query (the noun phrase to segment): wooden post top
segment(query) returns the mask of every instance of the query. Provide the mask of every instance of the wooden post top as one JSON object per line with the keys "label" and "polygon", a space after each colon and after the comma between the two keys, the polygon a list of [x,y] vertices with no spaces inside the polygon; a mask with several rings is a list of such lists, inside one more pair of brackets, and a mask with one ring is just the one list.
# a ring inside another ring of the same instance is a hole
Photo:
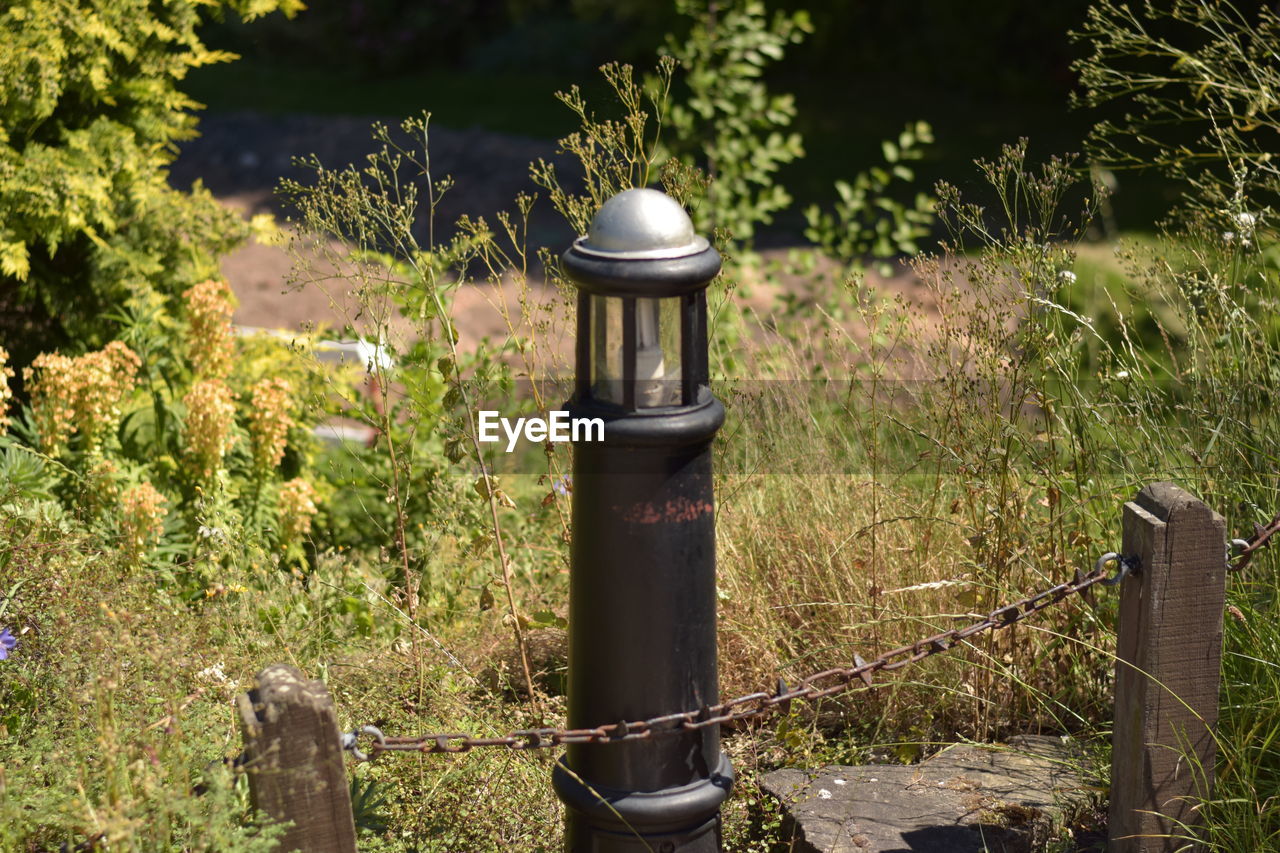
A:
{"label": "wooden post top", "polygon": [[1133,501],[1160,520],[1167,522],[1174,513],[1185,511],[1199,511],[1210,516],[1218,517],[1206,504],[1194,495],[1171,482],[1156,482],[1143,487]]}

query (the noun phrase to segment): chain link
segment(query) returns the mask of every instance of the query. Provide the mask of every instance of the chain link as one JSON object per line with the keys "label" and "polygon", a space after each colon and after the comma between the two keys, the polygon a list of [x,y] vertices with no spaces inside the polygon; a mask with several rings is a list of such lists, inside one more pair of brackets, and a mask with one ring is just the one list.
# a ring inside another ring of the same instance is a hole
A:
{"label": "chain link", "polygon": [[[1240,539],[1232,539],[1227,551],[1228,559],[1228,571],[1238,572],[1244,569],[1250,562],[1255,552],[1268,545],[1272,536],[1280,531],[1280,513],[1277,513],[1269,525],[1265,526],[1254,524],[1254,535],[1250,540]],[[1231,561],[1231,551],[1239,549],[1234,562]]]}
{"label": "chain link", "polygon": [[[459,733],[442,733],[411,737],[388,737],[371,725],[343,735],[343,746],[363,760],[366,755],[355,746],[360,733],[376,738],[368,751],[373,758],[383,752],[460,753],[483,747],[504,747],[514,751],[588,743],[613,743],[640,740],[758,718],[779,709],[785,710],[794,700],[812,701],[849,691],[873,686],[875,673],[892,671],[950,649],[985,631],[1003,629],[1098,583],[1114,583],[1137,568],[1137,558],[1108,554],[1093,570],[1069,583],[1064,583],[991,611],[985,618],[966,627],[945,631],[892,650],[868,662],[855,654],[853,667],[828,669],[802,678],[793,688],[780,678],[772,690],[752,693],[697,710],[672,713],[643,720],[611,723],[592,728],[540,728],[516,730],[502,736],[481,738]],[[1109,582],[1104,564],[1115,559],[1122,570]]]}
{"label": "chain link", "polygon": [[[537,749],[584,743],[611,743],[650,739],[661,735],[691,731],[760,717],[798,701],[811,701],[873,686],[875,673],[892,671],[948,650],[986,631],[1003,629],[1096,584],[1115,585],[1139,570],[1139,559],[1109,551],[1098,560],[1093,570],[1069,583],[1063,583],[994,610],[983,619],[963,628],[948,630],[899,647],[866,662],[855,653],[853,667],[828,669],[802,678],[793,688],[780,678],[773,690],[756,692],[696,710],[673,713],[642,720],[611,723],[592,728],[541,728],[516,730],[502,736],[482,738],[460,733],[442,733],[413,737],[386,737],[374,726],[365,726],[343,736],[343,746],[362,761],[370,757],[356,747],[360,733],[375,737],[369,753],[374,757],[383,752],[460,753],[483,747],[504,747],[511,750]],[[1227,553],[1239,551],[1227,567],[1235,573],[1245,568],[1258,550],[1269,545],[1272,537],[1280,531],[1280,512],[1268,526],[1256,525],[1252,539],[1232,539]],[[1117,573],[1109,579],[1104,567],[1111,562],[1117,563]]]}

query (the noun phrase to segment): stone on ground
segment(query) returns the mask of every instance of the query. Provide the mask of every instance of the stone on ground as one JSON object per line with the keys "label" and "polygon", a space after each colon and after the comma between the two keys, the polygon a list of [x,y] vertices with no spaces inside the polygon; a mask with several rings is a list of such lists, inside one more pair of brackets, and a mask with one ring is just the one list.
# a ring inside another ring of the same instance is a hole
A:
{"label": "stone on ground", "polygon": [[1075,751],[1056,737],[1020,736],[1001,746],[954,745],[915,766],[878,765],[825,767],[818,771],[786,769],[767,774],[760,781],[765,791],[782,802],[785,808],[784,837],[792,837],[794,853],[1028,853],[1047,841],[1062,821],[1065,808],[1087,797],[1078,771],[1079,761]]}

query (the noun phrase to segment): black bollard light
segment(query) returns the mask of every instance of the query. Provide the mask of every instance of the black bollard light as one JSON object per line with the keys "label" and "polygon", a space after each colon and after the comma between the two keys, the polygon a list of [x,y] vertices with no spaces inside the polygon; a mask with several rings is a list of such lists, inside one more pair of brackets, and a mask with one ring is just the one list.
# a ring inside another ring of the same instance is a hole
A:
{"label": "black bollard light", "polygon": [[[694,229],[684,209],[668,196],[651,189],[631,189],[612,197],[599,209],[588,231],[561,257],[564,270],[579,286],[575,392],[568,406],[572,418],[599,418],[604,422],[603,441],[575,443],[573,472],[568,715],[570,728],[585,728],[703,708],[718,702],[715,565],[715,517],[710,444],[726,413],[709,388],[706,287],[721,267],[720,255]],[[554,786],[566,806],[566,850],[596,853],[711,853],[720,849],[720,808],[732,784],[732,768],[720,751],[718,725],[631,741],[570,745],[554,772]]]}

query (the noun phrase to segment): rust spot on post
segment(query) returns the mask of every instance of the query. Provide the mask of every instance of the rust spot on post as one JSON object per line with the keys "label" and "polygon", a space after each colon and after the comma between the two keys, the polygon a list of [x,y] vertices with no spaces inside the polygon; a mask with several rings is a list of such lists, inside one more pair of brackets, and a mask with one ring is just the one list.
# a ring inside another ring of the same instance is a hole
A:
{"label": "rust spot on post", "polygon": [[[694,501],[684,497],[679,497],[665,502],[647,502],[632,504],[623,514],[623,519],[629,523],[644,524],[675,523],[694,521],[703,516],[714,514],[714,505],[709,501]],[[622,507],[614,507],[616,512]]]}

